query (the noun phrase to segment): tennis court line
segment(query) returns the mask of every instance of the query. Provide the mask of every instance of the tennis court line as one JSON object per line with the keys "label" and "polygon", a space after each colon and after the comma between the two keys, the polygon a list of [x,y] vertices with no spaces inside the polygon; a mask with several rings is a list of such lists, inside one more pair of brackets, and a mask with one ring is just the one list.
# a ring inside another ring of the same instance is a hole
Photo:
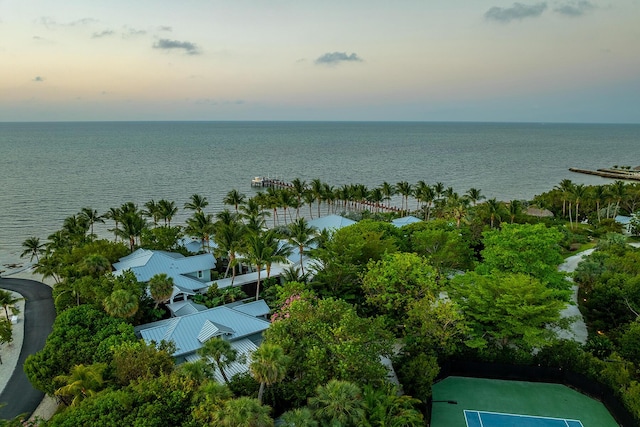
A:
{"label": "tennis court line", "polygon": [[541,416],[536,416],[519,414],[505,413],[487,411],[469,410],[463,410],[465,417],[465,422],[467,427],[475,427],[473,426],[469,426],[469,420],[468,415],[475,413],[479,423],[480,427],[484,427],[482,420],[481,414],[485,414],[492,415],[512,417],[529,418],[539,419],[562,422],[566,427],[584,427],[580,420],[562,418],[558,418]]}

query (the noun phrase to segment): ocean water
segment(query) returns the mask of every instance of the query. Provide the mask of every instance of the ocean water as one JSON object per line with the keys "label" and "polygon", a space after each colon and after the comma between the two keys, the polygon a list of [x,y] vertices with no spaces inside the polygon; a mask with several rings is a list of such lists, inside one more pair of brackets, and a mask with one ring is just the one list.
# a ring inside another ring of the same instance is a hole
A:
{"label": "ocean water", "polygon": [[[256,192],[249,186],[252,176],[267,176],[290,180],[298,177],[308,182],[315,178],[337,187],[344,184],[361,183],[373,188],[386,181],[392,183],[425,181],[430,184],[440,182],[462,194],[472,187],[480,188],[487,198],[496,197],[501,200],[527,199],[550,189],[565,178],[578,183],[597,184],[612,182],[602,178],[568,172],[569,167],[593,168],[640,164],[640,125],[389,122],[95,122],[55,123],[0,123],[0,264],[25,263],[29,259],[20,259],[21,243],[32,235],[45,241],[48,235],[61,227],[64,218],[78,212],[84,207],[92,207],[102,213],[127,201],[142,205],[151,199],[171,199],[181,208],[194,192],[206,196],[211,203],[207,210],[215,212],[223,208],[222,199],[229,190],[236,189],[250,196]],[[174,223],[183,223],[189,213],[181,209]],[[107,235],[106,226],[96,228],[97,233]]]}

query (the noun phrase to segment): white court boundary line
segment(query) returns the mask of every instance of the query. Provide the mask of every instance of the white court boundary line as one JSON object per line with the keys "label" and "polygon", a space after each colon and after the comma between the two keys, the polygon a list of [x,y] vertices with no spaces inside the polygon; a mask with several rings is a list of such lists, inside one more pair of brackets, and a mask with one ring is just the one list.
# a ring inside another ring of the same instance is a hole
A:
{"label": "white court boundary line", "polygon": [[580,427],[584,427],[580,420],[572,419],[550,417],[529,415],[520,414],[504,413],[487,411],[471,410],[467,410],[463,410],[465,417],[465,422],[468,427],[467,417],[467,413],[476,413],[480,422],[481,427],[484,427],[482,420],[481,414],[498,415],[502,415],[514,417],[544,419],[564,422],[567,427],[569,427],[569,422],[578,423]]}

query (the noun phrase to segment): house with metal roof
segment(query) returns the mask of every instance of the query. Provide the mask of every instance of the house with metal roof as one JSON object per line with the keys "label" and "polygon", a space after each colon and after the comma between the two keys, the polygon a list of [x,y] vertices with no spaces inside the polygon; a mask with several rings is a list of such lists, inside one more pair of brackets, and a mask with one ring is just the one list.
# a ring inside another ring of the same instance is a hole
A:
{"label": "house with metal roof", "polygon": [[[230,377],[238,373],[247,372],[251,355],[257,348],[262,341],[262,333],[271,325],[265,318],[269,312],[269,308],[263,300],[246,303],[238,303],[216,307],[135,327],[136,334],[146,341],[160,343],[162,340],[175,343],[176,350],[173,355],[177,363],[192,362],[201,359],[197,352],[208,339],[223,339],[228,341],[238,354],[238,360],[225,369],[225,373]],[[221,373],[216,370],[215,376],[219,381],[223,381]]]}
{"label": "house with metal roof", "polygon": [[399,228],[404,226],[410,224],[418,222],[422,222],[422,220],[414,216],[409,215],[401,218],[397,218],[391,221],[391,223],[395,226]]}
{"label": "house with metal roof", "polygon": [[356,223],[356,221],[335,214],[313,219],[308,221],[308,225],[314,227],[320,231],[328,230],[333,231]]}
{"label": "house with metal roof", "polygon": [[130,269],[140,282],[148,282],[154,275],[163,273],[172,278],[174,282],[174,291],[170,300],[172,304],[179,296],[183,299],[190,295],[205,291],[213,283],[211,279],[211,270],[215,269],[216,261],[211,253],[197,255],[185,257],[184,255],[177,253],[144,249],[141,248],[120,259],[114,266],[114,274],[119,275]]}

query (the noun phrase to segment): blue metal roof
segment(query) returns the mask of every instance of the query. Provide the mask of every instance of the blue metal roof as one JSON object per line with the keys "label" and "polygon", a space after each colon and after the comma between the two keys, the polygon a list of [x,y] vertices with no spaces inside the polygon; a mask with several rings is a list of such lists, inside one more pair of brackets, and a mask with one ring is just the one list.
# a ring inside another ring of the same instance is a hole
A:
{"label": "blue metal roof", "polygon": [[271,323],[225,306],[220,306],[208,310],[138,326],[136,329],[147,342],[153,341],[158,342],[162,340],[173,341],[177,349],[173,357],[183,356],[195,352],[202,346],[202,342],[197,338],[204,338],[202,334],[204,329],[210,332],[212,324],[225,335],[225,340],[234,341],[262,332],[268,328]]}

